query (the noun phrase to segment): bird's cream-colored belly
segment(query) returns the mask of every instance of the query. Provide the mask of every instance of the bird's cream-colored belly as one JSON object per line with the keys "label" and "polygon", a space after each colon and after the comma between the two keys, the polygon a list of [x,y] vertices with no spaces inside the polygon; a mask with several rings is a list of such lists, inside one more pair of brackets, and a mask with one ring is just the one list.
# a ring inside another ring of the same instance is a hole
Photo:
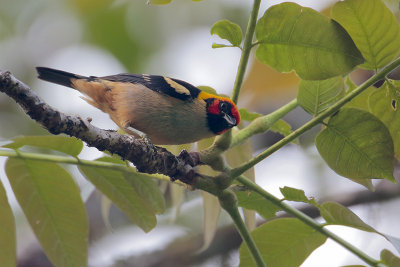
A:
{"label": "bird's cream-colored belly", "polygon": [[143,85],[131,86],[123,93],[119,93],[114,100],[115,115],[110,117],[115,121],[123,128],[132,127],[146,134],[154,144],[182,144],[194,142],[215,135],[209,129],[207,123],[206,107],[203,100],[185,101],[155,92],[146,88],[139,88]]}

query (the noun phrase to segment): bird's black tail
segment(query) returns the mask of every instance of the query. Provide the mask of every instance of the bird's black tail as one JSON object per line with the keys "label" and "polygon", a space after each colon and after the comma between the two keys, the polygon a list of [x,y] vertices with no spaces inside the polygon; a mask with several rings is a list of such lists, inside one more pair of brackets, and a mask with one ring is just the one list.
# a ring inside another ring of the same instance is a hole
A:
{"label": "bird's black tail", "polygon": [[55,69],[44,67],[36,67],[36,69],[38,73],[38,78],[43,80],[61,85],[73,88],[72,85],[71,79],[79,79],[86,78],[88,77],[78,75],[71,73]]}

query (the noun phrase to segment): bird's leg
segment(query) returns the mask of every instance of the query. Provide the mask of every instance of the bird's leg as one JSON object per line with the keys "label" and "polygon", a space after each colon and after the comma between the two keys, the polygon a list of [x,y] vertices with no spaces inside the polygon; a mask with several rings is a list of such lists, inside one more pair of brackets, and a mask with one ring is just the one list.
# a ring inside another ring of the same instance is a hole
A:
{"label": "bird's leg", "polygon": [[126,127],[125,129],[140,137],[145,143],[151,147],[154,147],[153,143],[151,141],[147,135],[145,133],[130,126]]}

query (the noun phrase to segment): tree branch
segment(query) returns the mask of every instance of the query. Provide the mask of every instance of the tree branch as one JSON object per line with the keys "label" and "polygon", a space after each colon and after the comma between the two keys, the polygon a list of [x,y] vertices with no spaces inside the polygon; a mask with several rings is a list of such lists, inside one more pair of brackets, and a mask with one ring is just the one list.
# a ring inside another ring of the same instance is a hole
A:
{"label": "tree branch", "polygon": [[57,135],[63,133],[80,139],[87,143],[88,146],[95,147],[101,151],[106,150],[132,162],[136,167],[138,171],[151,174],[158,173],[166,175],[170,177],[174,180],[178,180],[196,187],[196,182],[198,177],[193,167],[200,164],[200,159],[196,151],[189,153],[184,151],[177,157],[162,147],[157,147],[147,143],[143,140],[135,138],[129,135],[122,135],[113,130],[105,130],[95,127],[90,123],[90,119],[84,120],[77,116],[67,115],[55,109],[46,103],[32,90],[27,85],[16,79],[9,71],[2,71],[0,74],[0,90],[16,101],[31,118],[41,125],[51,133]]}

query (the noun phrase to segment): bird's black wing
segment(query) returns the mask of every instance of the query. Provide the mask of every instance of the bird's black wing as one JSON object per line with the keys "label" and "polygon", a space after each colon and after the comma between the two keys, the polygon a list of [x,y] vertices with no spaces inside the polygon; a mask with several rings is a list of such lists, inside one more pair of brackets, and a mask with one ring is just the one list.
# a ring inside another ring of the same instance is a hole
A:
{"label": "bird's black wing", "polygon": [[122,82],[136,84],[141,84],[150,89],[159,93],[165,94],[182,100],[192,100],[197,98],[201,90],[194,86],[186,82],[180,80],[157,75],[137,74],[133,74],[124,73],[115,75],[99,77],[97,78],[115,82]]}

